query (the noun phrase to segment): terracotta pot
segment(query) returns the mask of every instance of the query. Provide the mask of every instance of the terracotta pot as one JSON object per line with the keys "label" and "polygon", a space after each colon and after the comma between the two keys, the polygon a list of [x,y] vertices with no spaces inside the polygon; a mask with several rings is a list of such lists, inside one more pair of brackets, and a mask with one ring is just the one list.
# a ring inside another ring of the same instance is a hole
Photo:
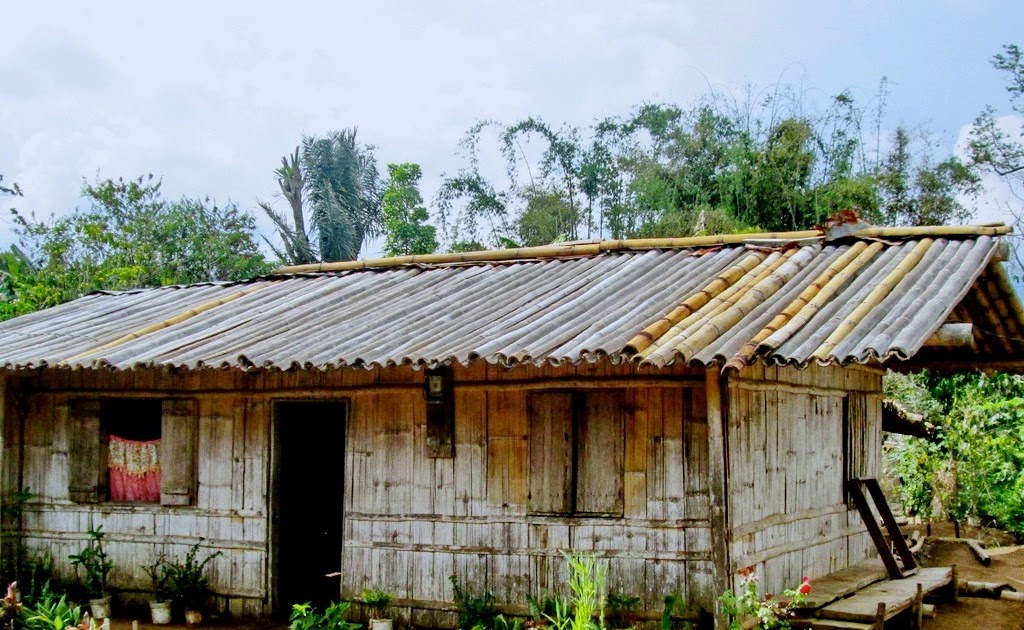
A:
{"label": "terracotta pot", "polygon": [[186,608],[184,612],[186,625],[193,626],[201,624],[203,620],[203,613],[199,610]]}
{"label": "terracotta pot", "polygon": [[102,598],[94,599],[89,599],[89,605],[92,617],[96,619],[105,619],[111,617],[112,604],[110,595]]}
{"label": "terracotta pot", "polygon": [[150,606],[152,622],[155,625],[163,625],[170,624],[172,619],[171,604],[169,601],[149,601]]}

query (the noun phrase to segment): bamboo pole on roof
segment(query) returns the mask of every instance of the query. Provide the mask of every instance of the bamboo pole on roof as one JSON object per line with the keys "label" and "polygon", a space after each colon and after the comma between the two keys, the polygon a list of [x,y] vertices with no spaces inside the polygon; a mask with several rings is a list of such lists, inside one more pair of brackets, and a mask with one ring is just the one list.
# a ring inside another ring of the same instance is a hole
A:
{"label": "bamboo pole on roof", "polygon": [[[740,370],[752,361],[762,343],[792,323],[782,338],[787,339],[811,319],[824,304],[869,260],[882,248],[882,244],[877,242],[870,245],[864,242],[857,242],[827,268],[790,304],[764,328],[740,349],[726,364],[724,369]],[[777,341],[773,347],[777,347],[782,341]]]}
{"label": "bamboo pole on roof", "polygon": [[656,337],[652,337],[647,345],[633,356],[636,361],[643,359],[662,346],[670,339],[689,329],[690,325],[696,320],[705,317],[706,313],[718,307],[723,303],[730,303],[734,296],[745,287],[751,284],[752,280],[760,277],[763,271],[762,267],[775,268],[784,255],[776,251],[768,255],[765,255],[757,265],[745,271],[743,275],[735,279],[730,286],[710,299],[703,300],[699,307],[691,311],[671,326],[660,330]]}
{"label": "bamboo pole on roof", "polygon": [[510,249],[484,250],[475,252],[414,255],[353,261],[327,262],[288,266],[274,270],[273,274],[281,275],[303,273],[332,272],[422,264],[449,264],[463,262],[493,262],[497,261],[596,255],[601,252],[598,243],[568,245],[551,245]]}
{"label": "bamboo pole on roof", "polygon": [[1012,232],[1012,228],[1001,224],[997,225],[941,226],[891,227],[877,227],[867,228],[854,232],[849,236],[860,238],[888,237],[897,238],[963,236],[1001,236]]}
{"label": "bamboo pole on roof", "polygon": [[675,348],[681,355],[689,359],[702,350],[776,293],[814,259],[821,247],[807,247],[799,250],[774,272],[770,276],[753,286],[732,306],[709,321],[681,344]]}
{"label": "bamboo pole on roof", "polygon": [[670,249],[740,244],[750,241],[765,240],[776,240],[782,243],[811,238],[821,238],[824,234],[818,230],[805,230],[803,231],[763,233],[729,234],[689,237],[606,240],[599,243],[601,251],[616,251],[638,249]]}
{"label": "bamboo pole on roof", "polygon": [[714,298],[702,307],[664,332],[637,356],[643,360],[655,353],[666,344],[680,341],[723,310],[732,306],[749,287],[753,286],[774,272],[799,250],[789,250],[783,253],[775,252],[764,260],[762,264],[748,272],[731,287]]}
{"label": "bamboo pole on roof", "polygon": [[920,261],[924,254],[931,246],[934,241],[930,238],[923,238],[910,252],[871,292],[860,305],[849,314],[809,358],[809,360],[824,361],[839,342],[849,335],[865,316],[883,300],[896,286]]}
{"label": "bamboo pole on roof", "polygon": [[111,349],[147,335],[164,329],[182,322],[211,309],[233,301],[263,288],[263,284],[257,284],[224,297],[210,301],[189,309],[170,318],[146,326],[100,346],[85,351],[66,359],[63,363],[71,363],[91,354]]}
{"label": "bamboo pole on roof", "polygon": [[710,300],[725,290],[759,265],[768,255],[762,252],[752,252],[737,263],[720,274],[699,291],[690,296],[665,316],[647,327],[631,339],[624,348],[625,352],[639,353],[646,348],[673,326],[701,308]]}
{"label": "bamboo pole on roof", "polygon": [[[827,235],[822,230],[803,230],[805,231],[716,235],[693,237],[611,240],[456,253],[415,255],[364,260],[317,263],[282,267],[271,272],[277,275],[305,273],[331,272],[394,267],[420,264],[424,265],[507,261],[596,255],[603,252],[627,251],[653,249],[677,249],[735,245],[753,241],[778,241],[779,245],[809,239],[822,238]],[[849,234],[848,238],[893,238],[963,236],[1001,236],[1011,232],[1012,228],[999,224],[968,226],[933,226],[894,228],[868,228]]]}

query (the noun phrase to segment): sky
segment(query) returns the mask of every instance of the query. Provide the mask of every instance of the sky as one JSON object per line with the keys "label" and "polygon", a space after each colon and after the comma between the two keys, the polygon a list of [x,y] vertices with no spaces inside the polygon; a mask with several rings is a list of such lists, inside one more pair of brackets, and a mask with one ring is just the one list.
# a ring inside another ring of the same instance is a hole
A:
{"label": "sky", "polygon": [[[934,132],[940,153],[954,151],[966,128],[987,103],[1010,114],[1003,82],[988,62],[1004,43],[1021,43],[1024,3],[1018,0],[808,1],[575,0],[562,2],[462,0],[341,2],[179,1],[162,3],[97,1],[1,2],[0,13],[0,173],[25,191],[12,205],[41,216],[64,213],[78,205],[82,180],[152,173],[162,178],[165,197],[207,196],[255,211],[257,199],[276,202],[273,170],[303,136],[357,125],[360,139],[376,146],[382,170],[387,162],[417,162],[423,167],[423,194],[429,200],[444,174],[458,170],[457,141],[477,119],[515,120],[530,115],[584,126],[601,117],[626,114],[633,105],[650,101],[692,104],[710,91],[740,96],[748,85],[760,90],[781,82],[794,85],[813,100],[849,89],[864,104],[872,98],[883,75],[890,81],[887,124],[922,126]],[[998,189],[983,200],[982,220],[997,219]],[[0,216],[0,246],[12,242],[10,218]]]}

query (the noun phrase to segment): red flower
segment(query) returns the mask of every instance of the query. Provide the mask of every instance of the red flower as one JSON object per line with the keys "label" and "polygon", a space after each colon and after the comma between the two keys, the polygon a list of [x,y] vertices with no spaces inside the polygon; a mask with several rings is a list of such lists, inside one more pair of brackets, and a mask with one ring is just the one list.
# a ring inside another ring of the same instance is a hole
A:
{"label": "red flower", "polygon": [[810,580],[805,576],[802,583],[799,588],[799,592],[804,595],[808,594],[811,590],[811,585]]}

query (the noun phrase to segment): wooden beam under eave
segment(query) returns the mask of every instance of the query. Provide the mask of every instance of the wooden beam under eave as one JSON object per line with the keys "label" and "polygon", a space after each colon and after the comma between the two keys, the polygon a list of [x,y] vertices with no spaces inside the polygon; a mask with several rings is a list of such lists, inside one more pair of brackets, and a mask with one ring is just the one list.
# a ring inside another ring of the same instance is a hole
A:
{"label": "wooden beam under eave", "polygon": [[929,337],[924,342],[921,348],[948,349],[964,349],[976,352],[976,346],[974,336],[974,326],[970,323],[948,323],[942,325]]}

